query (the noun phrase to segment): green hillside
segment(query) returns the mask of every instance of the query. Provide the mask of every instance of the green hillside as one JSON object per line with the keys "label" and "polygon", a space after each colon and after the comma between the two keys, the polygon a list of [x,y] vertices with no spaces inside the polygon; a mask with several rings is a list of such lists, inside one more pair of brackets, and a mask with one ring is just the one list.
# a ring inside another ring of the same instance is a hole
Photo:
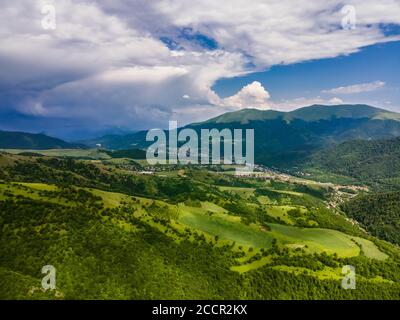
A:
{"label": "green hillside", "polygon": [[[400,252],[397,247],[368,234],[339,210],[327,208],[326,202],[336,195],[334,190],[315,182],[311,187],[297,179],[281,182],[238,178],[217,167],[207,169],[196,167],[152,167],[153,175],[143,175],[129,162],[115,163],[109,160],[77,160],[48,157],[32,157],[2,153],[0,159],[0,298],[5,299],[351,299],[397,299],[400,291]],[[49,263],[57,269],[57,290],[44,292],[41,288],[41,268]],[[355,266],[357,271],[357,290],[345,290],[341,288],[341,267],[348,264]]]}
{"label": "green hillside", "polygon": [[340,176],[346,176],[363,183],[366,183],[378,189],[400,189],[400,138],[386,140],[358,140],[345,142],[335,147],[326,149],[315,153],[310,158],[302,167],[305,170],[312,173],[333,174]]}

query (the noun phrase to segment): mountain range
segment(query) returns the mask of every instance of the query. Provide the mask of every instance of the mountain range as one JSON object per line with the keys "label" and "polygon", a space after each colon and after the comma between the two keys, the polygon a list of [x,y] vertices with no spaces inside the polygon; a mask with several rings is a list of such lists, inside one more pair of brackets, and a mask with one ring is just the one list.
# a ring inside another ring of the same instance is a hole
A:
{"label": "mountain range", "polygon": [[0,149],[29,149],[34,150],[57,149],[76,149],[87,148],[87,146],[83,144],[77,143],[69,143],[63,140],[45,135],[46,134],[34,134],[30,133],[22,132],[0,131]]}
{"label": "mountain range", "polygon": [[[227,113],[203,122],[189,124],[183,128],[191,128],[199,132],[202,129],[255,129],[255,162],[282,169],[291,169],[304,166],[304,163],[318,163],[324,166],[321,161],[322,157],[329,158],[321,151],[327,149],[331,150],[342,143],[355,140],[369,140],[392,139],[400,136],[400,114],[366,105],[342,105],[332,106],[315,105],[288,112],[283,112],[272,110],[244,109],[239,111]],[[29,149],[82,148],[86,146],[95,147],[99,145],[104,149],[115,150],[143,149],[153,142],[146,142],[146,131],[140,131],[125,135],[108,135],[95,139],[86,140],[75,144],[41,134],[32,134],[16,132],[1,132],[0,133],[0,148]],[[336,150],[336,158],[350,147],[346,145]]]}
{"label": "mountain range", "polygon": [[[189,124],[184,128],[191,128],[197,131],[214,128],[221,130],[225,128],[232,129],[255,129],[255,159],[257,163],[280,168],[290,168],[304,162],[312,153],[325,148],[332,147],[346,141],[353,140],[389,139],[400,136],[400,114],[366,105],[342,105],[332,106],[314,105],[289,112],[283,112],[271,110],[245,109],[239,111],[227,113],[200,123]],[[146,142],[146,131],[140,131],[133,134],[121,136],[116,135],[103,137],[84,142],[91,146],[101,143],[103,148],[112,149],[146,148],[151,142]]]}

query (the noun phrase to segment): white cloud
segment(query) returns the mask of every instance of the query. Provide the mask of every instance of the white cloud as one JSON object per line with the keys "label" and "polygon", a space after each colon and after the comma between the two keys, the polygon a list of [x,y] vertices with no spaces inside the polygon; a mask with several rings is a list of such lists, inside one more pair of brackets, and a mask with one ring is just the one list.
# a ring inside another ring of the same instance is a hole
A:
{"label": "white cloud", "polygon": [[220,45],[229,51],[242,51],[254,57],[254,63],[261,68],[282,63],[292,63],[312,59],[316,59],[352,53],[358,51],[360,47],[387,40],[382,34],[376,24],[382,21],[389,23],[400,23],[400,4],[394,0],[386,0],[380,1],[379,5],[374,0],[353,0],[352,5],[356,8],[357,16],[357,28],[353,30],[342,30],[339,26],[343,17],[340,11],[343,1],[319,1],[297,0],[294,6],[292,0],[273,0],[269,1],[257,0],[252,1],[250,6],[247,0],[232,0],[227,7],[223,2],[211,0],[192,2],[178,0],[156,1],[153,8],[160,13],[175,27],[190,27],[217,40]]}
{"label": "white cloud", "polygon": [[323,93],[336,94],[354,94],[359,93],[368,92],[376,90],[385,86],[385,82],[381,81],[374,81],[376,82],[365,83],[346,86],[344,86],[322,91]]}
{"label": "white cloud", "polygon": [[331,99],[330,98],[329,103],[334,104],[343,104],[344,102],[343,100],[337,97],[335,97]]}
{"label": "white cloud", "polygon": [[266,109],[270,107],[270,103],[269,101],[270,95],[267,90],[263,87],[261,83],[257,81],[252,82],[252,83],[245,86],[238,92],[234,95],[221,100],[221,104],[225,106],[231,107],[240,108],[252,107],[262,109]]}

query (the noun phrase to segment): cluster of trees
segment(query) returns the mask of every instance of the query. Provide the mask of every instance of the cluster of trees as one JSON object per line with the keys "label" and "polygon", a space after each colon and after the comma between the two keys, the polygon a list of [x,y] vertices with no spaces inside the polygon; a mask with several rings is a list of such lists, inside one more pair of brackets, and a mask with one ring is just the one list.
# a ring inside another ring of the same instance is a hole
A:
{"label": "cluster of trees", "polygon": [[163,224],[169,223],[171,219],[177,219],[178,215],[177,208],[170,207],[166,205],[162,205],[158,204],[154,201],[150,205],[146,207],[146,211],[152,216],[155,221],[159,222],[163,222]]}
{"label": "cluster of trees", "polygon": [[337,256],[330,256],[325,253],[317,254],[318,253],[311,254],[307,254],[303,253],[294,255],[289,253],[288,251],[280,251],[280,255],[274,258],[272,263],[270,265],[278,266],[279,265],[298,267],[304,268],[315,271],[322,270],[326,267],[334,267],[332,268],[338,267]]}
{"label": "cluster of trees", "polygon": [[310,299],[314,300],[321,299],[335,300],[340,299],[346,300],[351,299],[365,300],[372,299],[399,299],[399,288],[398,284],[390,285],[386,283],[380,282],[373,283],[361,280],[357,281],[357,290],[344,290],[341,286],[341,281],[331,280],[327,279],[323,280],[313,276],[305,272],[299,276],[295,274],[267,268],[260,268],[251,273],[248,286],[254,288],[246,298],[253,299]]}
{"label": "cluster of trees", "polygon": [[267,214],[267,211],[261,207],[252,205],[239,200],[240,201],[232,201],[222,202],[222,206],[232,214],[235,215],[240,216],[245,224],[256,223],[256,222],[260,223],[265,226],[265,228],[269,229],[267,223],[279,223],[279,220]]}

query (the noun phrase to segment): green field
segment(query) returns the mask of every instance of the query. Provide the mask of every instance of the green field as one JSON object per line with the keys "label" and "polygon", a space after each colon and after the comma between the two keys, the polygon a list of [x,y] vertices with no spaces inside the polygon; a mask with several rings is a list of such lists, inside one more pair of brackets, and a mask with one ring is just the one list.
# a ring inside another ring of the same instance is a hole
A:
{"label": "green field", "polygon": [[379,260],[384,260],[388,258],[388,255],[382,252],[378,249],[374,243],[369,240],[357,237],[353,237],[352,239],[358,244],[361,246],[361,249],[364,255],[370,258],[376,259]]}
{"label": "green field", "polygon": [[[265,231],[262,227],[255,225],[245,225],[236,217],[221,214],[212,216],[206,215],[202,208],[193,208],[182,206],[180,211],[179,221],[184,224],[194,229],[203,231],[213,236],[217,236],[222,239],[233,241],[243,246],[259,248],[270,248],[273,239],[277,239],[282,243],[292,248],[301,248],[311,253],[315,252],[319,253],[324,252],[328,254],[332,254],[336,253],[339,257],[350,257],[360,255],[360,247],[353,241],[351,237],[341,232],[334,230],[315,228],[303,228],[274,224],[269,224],[271,231]],[[371,258],[381,259],[384,255],[370,240],[362,239],[358,241],[363,243],[362,248],[365,255]]]}
{"label": "green field", "polygon": [[248,247],[269,248],[272,243],[273,237],[255,226],[246,226],[238,221],[231,221],[232,219],[220,216],[208,216],[201,213],[197,213],[193,210],[184,209],[180,211],[179,221],[184,224],[194,229],[197,229],[207,233],[213,236],[217,236],[224,240],[229,240]]}
{"label": "green field", "polygon": [[336,254],[341,257],[346,257],[357,256],[360,252],[359,247],[353,242],[349,236],[341,232],[334,230],[314,228],[300,228],[275,224],[271,224],[272,231],[273,235],[288,245],[301,248],[307,248],[307,251],[314,252],[325,252],[329,254]]}

